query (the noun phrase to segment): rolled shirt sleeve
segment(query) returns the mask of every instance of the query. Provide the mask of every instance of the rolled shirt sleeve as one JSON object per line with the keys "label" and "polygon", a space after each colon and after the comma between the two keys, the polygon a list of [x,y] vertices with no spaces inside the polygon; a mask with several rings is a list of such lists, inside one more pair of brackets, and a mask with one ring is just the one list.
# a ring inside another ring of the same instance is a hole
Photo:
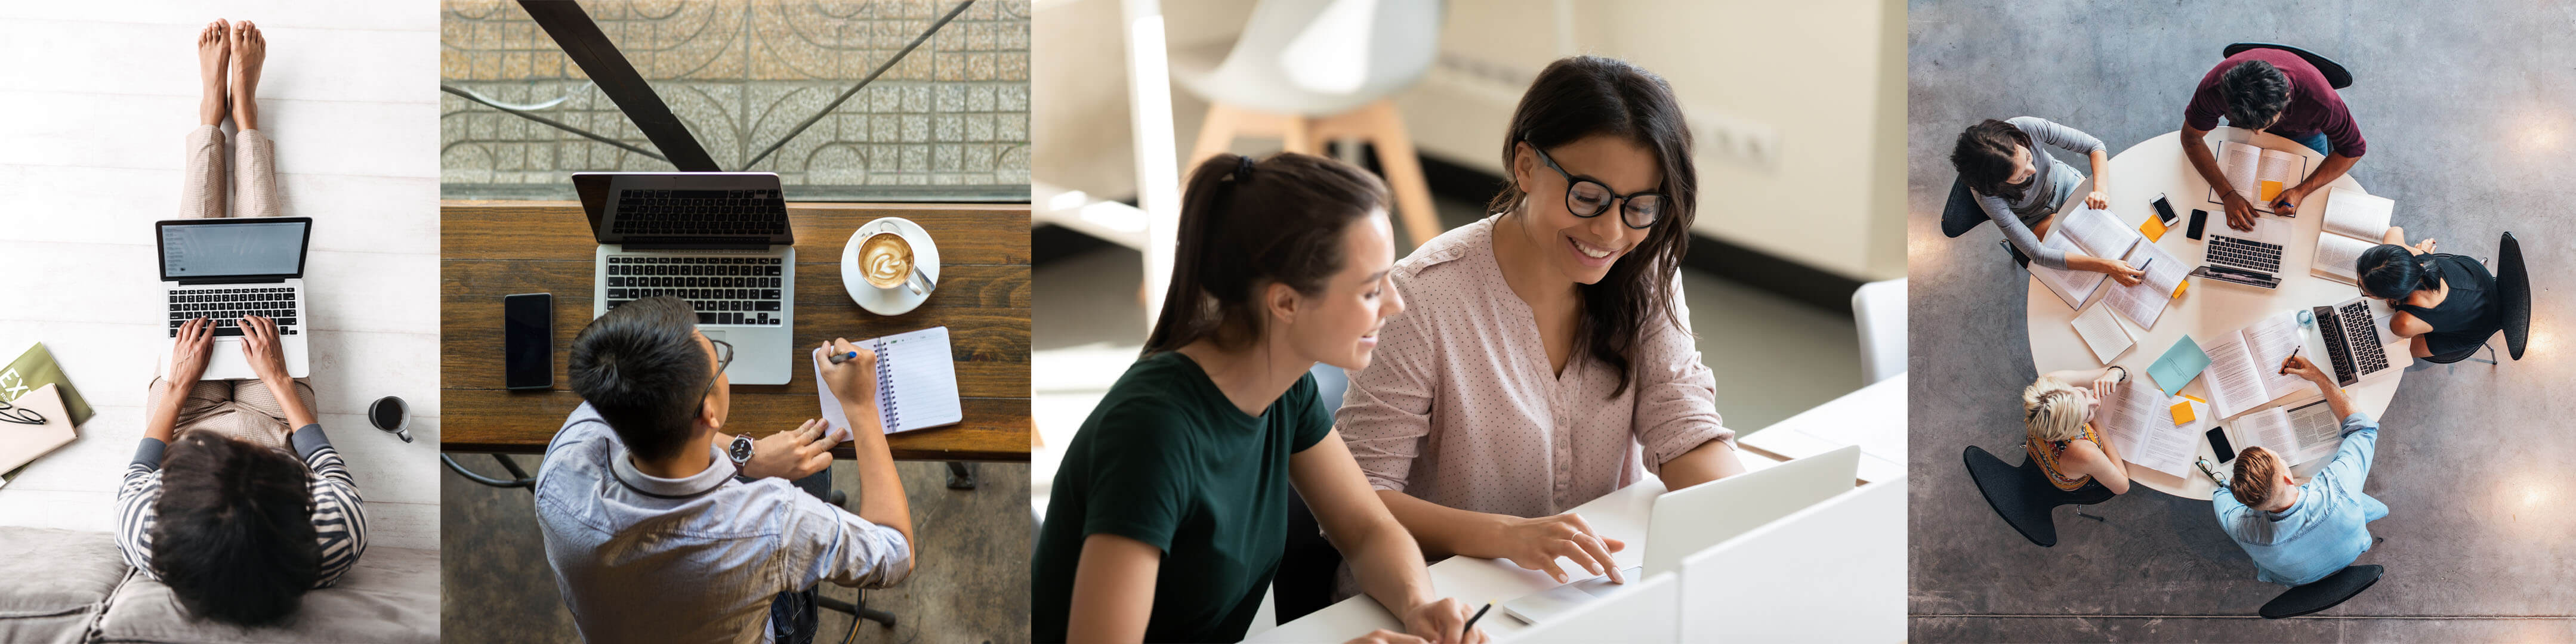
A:
{"label": "rolled shirt sleeve", "polygon": [[[1643,460],[1649,472],[1660,474],[1661,465],[1711,441],[1726,441],[1732,449],[1736,432],[1724,426],[1716,406],[1713,372],[1705,366],[1688,329],[1650,320],[1646,324],[1651,329],[1642,346],[1639,363],[1632,367],[1632,386],[1637,387],[1632,427],[1636,439],[1643,449]],[[1678,272],[1670,288],[1676,319],[1687,325],[1689,314]]]}
{"label": "rolled shirt sleeve", "polygon": [[801,493],[778,496],[789,500],[789,510],[794,517],[789,527],[790,543],[802,560],[787,568],[801,572],[799,577],[784,587],[807,588],[821,582],[867,588],[881,588],[897,584],[908,578],[913,568],[912,550],[908,541],[900,531],[867,520],[812,496]]}
{"label": "rolled shirt sleeve", "polygon": [[1429,372],[1430,362],[1437,359],[1436,349],[1412,314],[1391,319],[1379,330],[1379,345],[1368,367],[1351,373],[1342,404],[1333,421],[1372,489],[1405,492],[1412,467],[1432,429],[1431,411],[1437,377]]}

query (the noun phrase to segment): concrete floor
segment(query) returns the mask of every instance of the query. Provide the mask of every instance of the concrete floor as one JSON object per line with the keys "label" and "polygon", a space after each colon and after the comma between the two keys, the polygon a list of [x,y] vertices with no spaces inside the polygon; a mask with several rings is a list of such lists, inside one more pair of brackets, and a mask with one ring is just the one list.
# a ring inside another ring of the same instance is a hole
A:
{"label": "concrete floor", "polygon": [[[2278,641],[2519,641],[2576,639],[2576,545],[2575,488],[2555,462],[2576,455],[2576,436],[2557,430],[2576,408],[2566,391],[2576,369],[2554,335],[2576,312],[2561,282],[2576,221],[2559,214],[2576,193],[2556,176],[2576,139],[2576,72],[2565,63],[2576,53],[2576,7],[2522,2],[2331,4],[2308,8],[2216,2],[2070,4],[1969,2],[1915,2],[1909,6],[1909,226],[1913,368],[1943,375],[1913,381],[1910,574],[1913,639],[1924,641],[2215,640]],[[2326,54],[2351,68],[2358,80],[2342,93],[2372,146],[2352,175],[2372,192],[2398,200],[2397,226],[2441,240],[2443,251],[2492,256],[2498,235],[2510,230],[2522,241],[2535,282],[2532,347],[2520,363],[2417,367],[2385,415],[2370,492],[2393,510],[2370,528],[2381,541],[2359,561],[2387,566],[2387,577],[2363,594],[2319,616],[2283,621],[2251,619],[2256,608],[2283,588],[2255,581],[2251,562],[2219,530],[2206,502],[2141,490],[2084,511],[2102,522],[2057,511],[2060,545],[2043,550],[2018,537],[1986,507],[1958,459],[1963,446],[1980,445],[2016,461],[2021,432],[2015,394],[2034,377],[2022,312],[2026,278],[1993,247],[2000,234],[1987,226],[1954,240],[1939,235],[1938,210],[1955,173],[1945,159],[1958,130],[1981,119],[2037,114],[2093,133],[2116,150],[2177,128],[2187,95],[2226,43],[2248,40],[2292,43]]]}
{"label": "concrete floor", "polygon": [[[979,463],[980,488],[969,492],[946,489],[947,470],[943,462],[897,462],[920,543],[917,573],[900,586],[865,593],[870,607],[897,615],[897,627],[889,629],[873,623],[859,625],[851,643],[965,643],[1024,642],[1028,640],[1028,559],[1033,531],[1028,498],[1029,466],[1015,463]],[[442,632],[483,643],[576,642],[580,639],[547,566],[528,491],[480,486],[449,472],[442,472]],[[821,616],[817,642],[836,641],[852,627],[850,616],[825,610]],[[854,499],[859,495],[852,463],[843,459],[833,465],[834,486]],[[458,462],[488,476],[507,476],[489,456],[457,453]],[[849,602],[859,595],[857,590],[824,584],[824,595]],[[518,455],[518,462],[533,473],[541,458]]]}

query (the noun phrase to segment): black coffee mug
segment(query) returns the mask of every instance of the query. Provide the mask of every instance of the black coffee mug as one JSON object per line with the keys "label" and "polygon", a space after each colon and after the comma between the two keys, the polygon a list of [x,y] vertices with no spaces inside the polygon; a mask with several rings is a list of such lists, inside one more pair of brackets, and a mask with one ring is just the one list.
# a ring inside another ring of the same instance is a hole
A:
{"label": "black coffee mug", "polygon": [[404,426],[407,418],[407,405],[400,397],[388,396],[376,401],[369,406],[367,416],[371,423],[380,430],[398,435],[406,444],[414,441]]}

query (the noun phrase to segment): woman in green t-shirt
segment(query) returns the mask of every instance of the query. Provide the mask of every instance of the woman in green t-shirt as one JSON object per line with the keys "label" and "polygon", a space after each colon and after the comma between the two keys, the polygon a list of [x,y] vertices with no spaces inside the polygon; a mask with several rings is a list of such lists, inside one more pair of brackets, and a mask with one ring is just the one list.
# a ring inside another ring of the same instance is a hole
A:
{"label": "woman in green t-shirt", "polygon": [[1185,194],[1171,288],[1141,358],[1120,377],[1067,445],[1033,563],[1033,633],[1037,641],[1238,641],[1245,635],[1283,555],[1290,494],[1301,494],[1336,547],[1346,555],[1366,593],[1402,619],[1405,632],[1377,631],[1363,642],[1485,641],[1480,632],[1461,632],[1471,615],[1467,604],[1435,595],[1418,545],[1372,492],[1321,403],[1309,369],[1320,362],[1355,371],[1368,365],[1379,326],[1405,306],[1387,279],[1395,254],[1381,181],[1345,163],[1290,152],[1259,161],[1224,153],[1198,166]]}

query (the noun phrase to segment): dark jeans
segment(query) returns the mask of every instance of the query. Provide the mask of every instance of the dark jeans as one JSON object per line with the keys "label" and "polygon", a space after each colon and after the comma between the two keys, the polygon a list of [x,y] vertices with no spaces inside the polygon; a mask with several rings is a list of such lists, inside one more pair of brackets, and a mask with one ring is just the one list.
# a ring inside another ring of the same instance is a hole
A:
{"label": "dark jeans", "polygon": [[[816,601],[819,592],[813,586],[800,590],[779,593],[773,601],[771,609],[770,628],[772,639],[780,644],[808,644],[814,640],[818,627]],[[831,488],[831,474],[828,468],[819,473],[794,481],[795,485],[810,494],[828,501]]]}

